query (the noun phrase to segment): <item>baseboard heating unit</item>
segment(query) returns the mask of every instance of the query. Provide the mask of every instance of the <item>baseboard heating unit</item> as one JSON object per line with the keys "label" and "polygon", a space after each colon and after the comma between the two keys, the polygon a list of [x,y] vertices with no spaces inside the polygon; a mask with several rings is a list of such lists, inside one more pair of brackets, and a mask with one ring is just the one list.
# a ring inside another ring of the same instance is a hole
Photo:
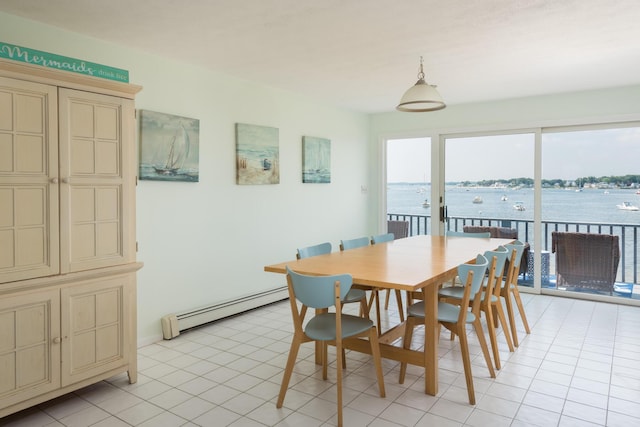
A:
{"label": "baseboard heating unit", "polygon": [[209,306],[196,309],[177,314],[171,314],[161,317],[162,330],[164,339],[171,339],[179,335],[181,331],[199,326],[227,317],[289,298],[287,286],[283,286],[278,288],[238,298]]}

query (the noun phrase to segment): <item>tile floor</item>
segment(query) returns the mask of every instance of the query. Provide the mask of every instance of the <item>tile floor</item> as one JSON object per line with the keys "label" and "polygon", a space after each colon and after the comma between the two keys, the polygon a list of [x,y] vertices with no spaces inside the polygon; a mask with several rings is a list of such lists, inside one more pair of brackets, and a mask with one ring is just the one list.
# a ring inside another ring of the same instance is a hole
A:
{"label": "tile floor", "polygon": [[[398,363],[384,361],[387,398],[379,398],[370,356],[348,352],[344,392],[346,426],[619,426],[640,425],[640,333],[640,308],[546,296],[522,294],[532,332],[529,336],[519,330],[520,345],[514,353],[501,352],[503,368],[491,379],[475,342],[470,336],[477,404],[469,406],[457,341],[450,342],[448,332],[443,330],[439,346],[440,364],[438,397],[424,395],[421,369],[410,366],[405,384],[398,384]],[[290,342],[292,327],[288,302],[284,301],[184,333],[172,340],[159,342],[139,349],[139,382],[131,385],[124,374],[0,420],[4,426],[154,426],[334,426],[336,422],[335,389],[335,365],[330,370],[330,380],[322,381],[319,367],[313,363],[312,343],[303,345],[283,408],[276,409],[275,404]],[[397,321],[397,312],[390,308],[384,315],[383,324]]]}

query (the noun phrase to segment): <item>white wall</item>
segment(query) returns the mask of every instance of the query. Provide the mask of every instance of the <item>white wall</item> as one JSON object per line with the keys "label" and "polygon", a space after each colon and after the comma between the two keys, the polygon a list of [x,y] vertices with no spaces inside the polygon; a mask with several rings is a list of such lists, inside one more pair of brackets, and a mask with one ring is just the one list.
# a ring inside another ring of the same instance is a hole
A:
{"label": "white wall", "polygon": [[[144,87],[136,99],[136,108],[200,119],[200,183],[140,181],[137,190],[137,230],[139,245],[138,259],[146,264],[138,275],[138,332],[140,345],[161,338],[160,319],[163,315],[214,303],[284,285],[284,276],[262,271],[264,265],[295,258],[295,248],[330,240],[336,251],[339,240],[372,233],[368,217],[370,197],[361,193],[361,186],[370,184],[368,116],[334,108],[296,95],[154,56],[122,46],[112,45],[23,19],[0,13],[0,41],[129,70],[131,82]],[[281,180],[279,185],[241,186],[235,184],[235,141],[234,126],[236,122],[279,127]],[[301,139],[303,135],[329,138],[332,145],[332,184],[301,184]]]}

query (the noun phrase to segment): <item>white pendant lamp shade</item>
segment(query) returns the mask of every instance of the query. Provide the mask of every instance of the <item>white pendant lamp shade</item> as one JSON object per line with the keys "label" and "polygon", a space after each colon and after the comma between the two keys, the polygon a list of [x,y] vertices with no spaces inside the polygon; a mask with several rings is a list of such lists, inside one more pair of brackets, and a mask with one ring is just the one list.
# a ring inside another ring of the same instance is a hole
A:
{"label": "white pendant lamp shade", "polygon": [[423,68],[423,60],[421,56],[420,65],[420,70],[416,84],[407,90],[402,97],[399,104],[396,109],[400,111],[411,112],[423,112],[436,111],[445,108],[446,106],[441,96],[438,92],[435,85],[431,85],[425,82]]}

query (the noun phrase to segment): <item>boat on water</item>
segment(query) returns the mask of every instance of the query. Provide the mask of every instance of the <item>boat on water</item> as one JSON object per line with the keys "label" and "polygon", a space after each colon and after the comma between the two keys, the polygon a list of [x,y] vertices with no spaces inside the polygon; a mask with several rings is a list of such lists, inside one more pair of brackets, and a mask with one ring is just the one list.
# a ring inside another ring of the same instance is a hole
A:
{"label": "boat on water", "polygon": [[507,201],[508,199],[509,198],[505,195],[502,195],[501,197],[501,201]]}
{"label": "boat on water", "polygon": [[480,204],[483,203],[483,199],[479,196],[476,196],[472,201],[472,203],[476,204]]}
{"label": "boat on water", "polygon": [[430,206],[430,204],[428,200],[426,198],[422,204],[422,207],[425,208],[429,208]]}
{"label": "boat on water", "polygon": [[524,202],[520,201],[518,201],[513,205],[513,209],[519,211],[525,211],[526,209],[524,205]]}
{"label": "boat on water", "polygon": [[630,202],[622,202],[621,204],[617,205],[618,209],[622,210],[635,211],[639,211],[640,209],[639,207],[634,205]]}
{"label": "boat on water", "polygon": [[190,140],[186,129],[181,124],[181,130],[176,131],[169,145],[168,155],[164,164],[157,165],[153,165],[153,168],[158,175],[177,175],[179,170],[183,167],[185,161],[189,155],[190,147]]}

